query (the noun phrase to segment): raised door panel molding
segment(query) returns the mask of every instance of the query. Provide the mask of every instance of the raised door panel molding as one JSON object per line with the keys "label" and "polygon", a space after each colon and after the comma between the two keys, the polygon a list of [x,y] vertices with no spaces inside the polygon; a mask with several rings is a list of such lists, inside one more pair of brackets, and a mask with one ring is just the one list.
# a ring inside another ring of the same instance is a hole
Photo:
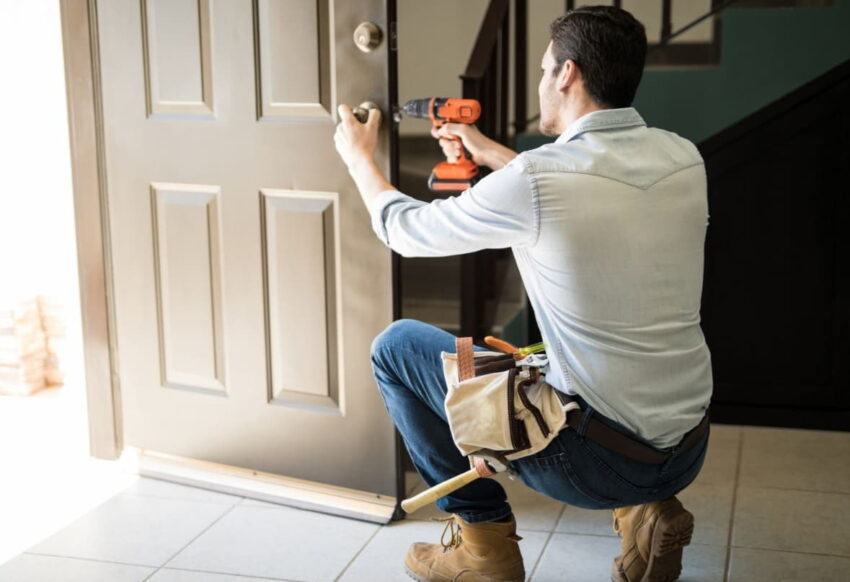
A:
{"label": "raised door panel molding", "polygon": [[265,282],[266,288],[267,354],[269,365],[269,401],[275,404],[289,405],[340,414],[340,302],[338,198],[337,193],[263,189],[261,193]]}
{"label": "raised door panel molding", "polygon": [[212,73],[211,0],[142,0],[143,16],[142,20],[144,48],[146,98],[149,116],[167,115],[212,116],[214,112],[213,104]]}
{"label": "raised door panel molding", "polygon": [[255,0],[255,35],[257,58],[257,76],[258,118],[263,119],[307,119],[332,120],[332,113],[329,18],[328,0],[302,1],[294,2],[290,0]]}
{"label": "raised door panel molding", "polygon": [[217,186],[155,183],[151,185],[153,208],[153,220],[162,385],[171,388],[179,388],[225,395],[224,344],[222,329],[222,302],[219,200],[220,190]]}

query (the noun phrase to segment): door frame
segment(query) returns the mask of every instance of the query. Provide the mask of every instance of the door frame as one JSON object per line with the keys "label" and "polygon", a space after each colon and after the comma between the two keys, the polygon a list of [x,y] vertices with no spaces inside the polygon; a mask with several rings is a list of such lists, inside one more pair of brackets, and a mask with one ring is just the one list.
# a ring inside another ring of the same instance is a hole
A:
{"label": "door frame", "polygon": [[[93,457],[110,460],[119,458],[124,450],[120,382],[117,363],[112,254],[109,232],[105,145],[103,131],[102,88],[97,17],[97,0],[59,0],[65,68],[82,326],[90,452]],[[364,497],[358,492],[329,485],[318,484],[221,465],[142,451],[140,455],[140,472],[149,476],[287,504],[381,523],[404,517],[399,505],[405,492],[404,449],[399,433],[395,430],[397,499]],[[388,102],[391,108],[397,104],[396,0],[385,0],[389,43],[388,68]],[[393,252],[391,265],[393,319],[399,319],[401,307],[399,256]],[[392,122],[389,139],[390,180],[398,184],[398,126]]]}

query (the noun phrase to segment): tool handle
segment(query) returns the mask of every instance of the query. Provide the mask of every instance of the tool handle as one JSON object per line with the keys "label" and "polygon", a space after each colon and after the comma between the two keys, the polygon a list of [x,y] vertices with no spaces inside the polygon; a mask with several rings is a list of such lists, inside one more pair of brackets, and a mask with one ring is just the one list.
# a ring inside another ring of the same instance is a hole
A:
{"label": "tool handle", "polygon": [[408,513],[412,513],[425,506],[448,494],[481,477],[478,469],[474,468],[467,471],[434,486],[410,498],[403,500],[401,504],[402,509]]}
{"label": "tool handle", "polygon": [[506,353],[513,354],[517,354],[519,349],[506,341],[492,336],[487,336],[483,339],[487,344],[494,348]]}

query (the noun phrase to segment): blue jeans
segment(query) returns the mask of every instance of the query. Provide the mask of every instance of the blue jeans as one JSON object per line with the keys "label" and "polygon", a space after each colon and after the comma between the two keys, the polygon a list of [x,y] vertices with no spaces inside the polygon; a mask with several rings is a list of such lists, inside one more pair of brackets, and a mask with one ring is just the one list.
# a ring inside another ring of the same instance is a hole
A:
{"label": "blue jeans", "polygon": [[[511,466],[526,485],[539,492],[567,504],[590,509],[609,509],[664,499],[678,493],[694,480],[704,461],[708,438],[708,430],[696,445],[684,453],[677,454],[677,446],[656,450],[673,453],[662,465],[641,463],[607,449],[585,438],[587,420],[593,418],[648,445],[628,429],[596,412],[578,397],[586,418],[579,427],[566,427],[542,452],[511,462]],[[374,375],[388,412],[402,436],[413,463],[428,487],[470,469],[468,459],[460,454],[453,441],[443,405],[446,389],[440,355],[442,351],[455,353],[455,336],[433,326],[414,320],[398,320],[389,326],[373,341],[371,355]],[[459,515],[468,522],[495,521],[509,516],[511,511],[504,488],[494,479],[478,479],[436,502],[442,510]]]}

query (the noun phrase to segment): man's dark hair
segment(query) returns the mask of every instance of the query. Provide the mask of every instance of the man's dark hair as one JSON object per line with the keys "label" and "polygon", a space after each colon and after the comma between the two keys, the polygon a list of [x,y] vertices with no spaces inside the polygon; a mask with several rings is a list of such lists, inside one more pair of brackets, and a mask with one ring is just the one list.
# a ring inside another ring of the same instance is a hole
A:
{"label": "man's dark hair", "polygon": [[600,106],[615,108],[631,106],[642,75],[646,56],[647,44],[644,26],[627,11],[609,6],[591,6],[572,10],[554,20],[549,28],[552,42],[552,53],[557,63],[556,73],[569,58],[577,64],[582,74],[586,91]]}

